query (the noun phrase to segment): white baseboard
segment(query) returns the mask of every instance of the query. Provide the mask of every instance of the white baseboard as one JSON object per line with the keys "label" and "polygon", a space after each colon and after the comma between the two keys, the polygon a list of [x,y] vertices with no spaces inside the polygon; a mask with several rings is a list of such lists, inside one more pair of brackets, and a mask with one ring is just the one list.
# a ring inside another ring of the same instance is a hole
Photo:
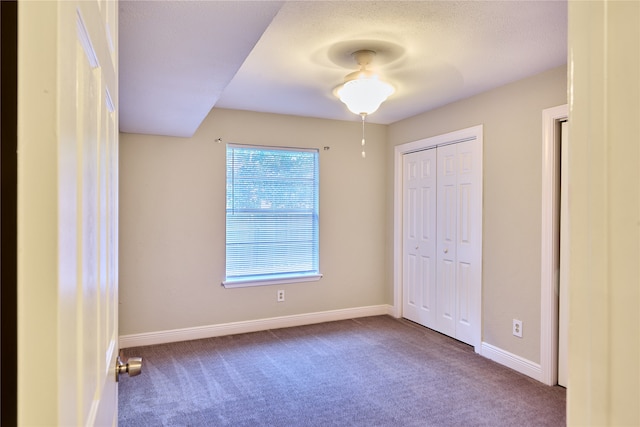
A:
{"label": "white baseboard", "polygon": [[119,345],[121,349],[133,347],[199,339],[236,334],[283,328],[297,326],[378,315],[393,315],[393,307],[389,305],[379,305],[373,306],[361,307],[278,317],[221,324],[170,330],[119,336]]}
{"label": "white baseboard", "polygon": [[481,355],[503,365],[532,378],[538,381],[542,381],[542,372],[541,365],[533,362],[494,346],[484,342],[482,342]]}

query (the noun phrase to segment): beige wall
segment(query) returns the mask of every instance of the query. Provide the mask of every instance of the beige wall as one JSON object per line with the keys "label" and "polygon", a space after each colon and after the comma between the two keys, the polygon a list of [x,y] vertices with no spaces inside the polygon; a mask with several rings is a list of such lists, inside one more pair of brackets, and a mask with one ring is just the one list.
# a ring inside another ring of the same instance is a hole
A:
{"label": "beige wall", "polygon": [[[482,337],[483,341],[536,363],[540,363],[541,265],[541,214],[542,110],[567,103],[567,84],[566,67],[561,67],[390,125],[387,153],[387,177],[386,186],[387,208],[387,282],[392,283],[393,260],[392,256],[393,152],[396,145],[450,132],[480,124],[484,124],[483,192],[483,274]],[[512,336],[512,318],[523,320],[523,339]]]}
{"label": "beige wall", "polygon": [[[391,303],[387,296],[385,278],[385,234],[386,126],[367,124],[367,159],[362,159],[360,153],[361,128],[358,116],[349,122],[214,109],[192,138],[182,138],[129,134],[120,135],[120,334],[125,335],[306,313]],[[318,282],[233,289],[224,289],[220,284],[225,274],[225,142],[319,148],[320,157],[320,268],[325,277]],[[276,303],[276,289],[286,290],[286,302]],[[224,142],[219,144],[214,141],[220,137]]]}

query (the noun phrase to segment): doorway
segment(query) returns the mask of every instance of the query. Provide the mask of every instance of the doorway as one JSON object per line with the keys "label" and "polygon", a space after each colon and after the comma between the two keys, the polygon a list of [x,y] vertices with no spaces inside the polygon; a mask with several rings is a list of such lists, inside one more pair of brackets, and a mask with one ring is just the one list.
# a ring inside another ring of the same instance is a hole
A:
{"label": "doorway", "polygon": [[568,181],[569,159],[568,155],[569,145],[568,123],[567,120],[560,122],[560,171],[558,172],[560,183],[559,222],[560,223],[559,238],[559,275],[558,282],[559,292],[558,339],[558,385],[562,386],[566,388],[568,381],[568,342],[569,300],[569,232],[568,197]]}
{"label": "doorway", "polygon": [[560,269],[560,218],[561,144],[561,123],[568,121],[568,105],[563,105],[543,110],[542,177],[541,257],[541,330],[540,349],[541,381],[548,385],[555,385],[558,381],[559,327],[559,291]]}

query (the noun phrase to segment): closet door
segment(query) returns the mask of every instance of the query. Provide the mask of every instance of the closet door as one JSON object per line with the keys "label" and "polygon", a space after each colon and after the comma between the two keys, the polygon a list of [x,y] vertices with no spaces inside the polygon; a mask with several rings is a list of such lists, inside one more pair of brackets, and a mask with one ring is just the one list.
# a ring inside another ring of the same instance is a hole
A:
{"label": "closet door", "polygon": [[457,168],[456,143],[437,148],[438,175],[437,180],[437,291],[438,298],[437,305],[437,317],[436,330],[449,336],[456,337],[456,327],[455,323],[456,311],[456,273],[457,225]]}
{"label": "closet door", "polygon": [[436,330],[466,343],[476,346],[480,346],[481,266],[481,166],[482,162],[479,144],[469,141],[438,147],[438,174],[437,181],[438,193],[437,228],[438,232],[437,253],[437,325]]}
{"label": "closet door", "polygon": [[481,329],[481,294],[482,224],[481,217],[482,202],[481,175],[482,161],[479,144],[470,141],[455,144],[457,164],[457,212],[456,277],[456,333],[455,338],[466,343],[479,347],[481,343],[480,333]]}
{"label": "closet door", "polygon": [[403,246],[403,315],[408,319],[434,329],[436,325],[436,169],[436,149],[430,149],[403,155]]}

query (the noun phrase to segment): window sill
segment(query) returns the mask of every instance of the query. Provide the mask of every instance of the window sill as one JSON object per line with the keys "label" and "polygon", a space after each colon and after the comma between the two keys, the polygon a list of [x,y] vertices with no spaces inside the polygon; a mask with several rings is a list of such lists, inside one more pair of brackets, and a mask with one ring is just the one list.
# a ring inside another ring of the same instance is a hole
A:
{"label": "window sill", "polygon": [[316,281],[320,280],[324,276],[321,274],[314,274],[310,275],[290,276],[265,279],[256,279],[234,280],[227,280],[222,282],[222,286],[226,288],[233,288],[248,287],[272,285],[281,284],[296,283]]}

